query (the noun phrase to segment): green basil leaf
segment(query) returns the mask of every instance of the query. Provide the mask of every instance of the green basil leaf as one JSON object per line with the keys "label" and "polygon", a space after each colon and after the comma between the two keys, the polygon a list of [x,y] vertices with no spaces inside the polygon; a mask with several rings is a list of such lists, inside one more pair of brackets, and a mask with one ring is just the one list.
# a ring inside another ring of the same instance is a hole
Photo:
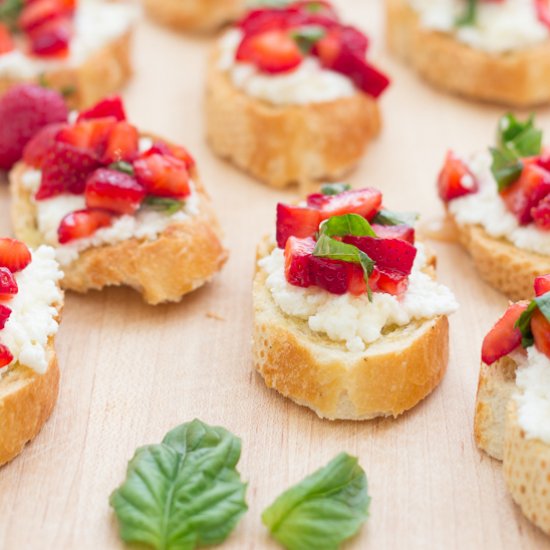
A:
{"label": "green basil leaf", "polygon": [[132,164],[125,161],[118,161],[110,164],[108,167],[110,169],[122,172],[131,176],[134,176],[135,173]]}
{"label": "green basil leaf", "polygon": [[499,119],[497,134],[497,144],[500,149],[506,149],[518,157],[534,156],[540,154],[542,147],[543,132],[535,127],[534,122],[534,116],[532,115],[524,122],[519,121],[513,114],[509,113]]}
{"label": "green basil leaf", "polygon": [[341,453],[328,464],[282,494],[262,513],[262,520],[276,540],[289,550],[337,550],[343,541],[355,535],[367,518],[370,501],[365,473],[358,463],[357,459],[345,453]]}
{"label": "green basil leaf", "polygon": [[522,336],[522,345],[525,349],[530,346],[534,343],[533,335],[531,329],[531,319],[533,314],[537,307],[535,300],[533,300],[519,318],[515,324],[515,328],[519,328],[521,332]]}
{"label": "green basil leaf", "polygon": [[334,183],[330,184],[324,184],[321,188],[321,192],[322,194],[331,196],[340,194],[351,189],[351,185],[344,183]]}
{"label": "green basil leaf", "polygon": [[455,21],[456,26],[465,26],[474,25],[476,21],[477,15],[477,0],[467,0],[467,6],[464,13]]}
{"label": "green basil leaf", "polygon": [[12,31],[16,30],[19,17],[24,6],[24,0],[4,0],[0,4],[0,21],[7,25]]}
{"label": "green basil leaf", "polygon": [[111,494],[110,502],[119,520],[121,537],[124,541],[142,543],[157,549],[191,550],[199,546],[221,543],[227,538],[247,509],[245,501],[246,484],[242,482],[236,468],[241,452],[241,440],[223,428],[209,426],[198,420],[177,427],[167,434],[161,444],[148,445],[137,450],[128,467],[126,481]]}
{"label": "green basil leaf", "polygon": [[373,219],[372,223],[385,226],[402,225],[407,225],[413,227],[418,219],[418,214],[413,212],[395,212],[383,209],[378,212]]}
{"label": "green basil leaf", "polygon": [[346,236],[350,235],[355,236],[367,236],[376,237],[376,234],[367,220],[358,214],[347,214],[339,216],[334,216],[323,222],[320,228],[320,235],[325,235],[329,237],[338,236]]}
{"label": "green basil leaf", "polygon": [[291,36],[298,46],[302,53],[309,54],[316,43],[326,35],[326,29],[318,25],[307,25],[292,29]]}
{"label": "green basil leaf", "polygon": [[505,149],[499,149],[491,148],[492,161],[491,170],[497,184],[499,192],[501,192],[514,183],[520,176],[523,169],[523,162],[511,152]]}
{"label": "green basil leaf", "polygon": [[179,200],[149,195],[144,199],[143,204],[157,210],[164,211],[167,215],[172,215],[181,210],[184,206],[184,202]]}

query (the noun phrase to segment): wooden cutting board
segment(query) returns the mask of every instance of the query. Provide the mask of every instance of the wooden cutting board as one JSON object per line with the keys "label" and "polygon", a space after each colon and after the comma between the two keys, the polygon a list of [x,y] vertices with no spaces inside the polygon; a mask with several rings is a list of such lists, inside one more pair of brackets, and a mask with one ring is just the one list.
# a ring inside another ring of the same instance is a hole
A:
{"label": "wooden cutting board", "polygon": [[[247,497],[250,509],[223,549],[275,548],[260,521],[261,511],[285,488],[298,481],[343,450],[358,456],[368,476],[372,498],[371,516],[360,534],[346,549],[509,549],[550,547],[550,540],[525,520],[506,492],[499,464],[478,451],[471,436],[481,339],[506,306],[506,299],[478,280],[468,256],[455,244],[436,243],[440,279],[454,290],[462,307],[451,319],[451,358],[448,373],[436,393],[400,419],[357,423],[324,421],[266,388],[251,364],[251,285],[256,241],[273,228],[276,201],[295,199],[295,191],[275,192],[212,156],[204,140],[201,110],[205,56],[212,41],[182,36],[142,21],[135,39],[135,78],[124,93],[132,120],[141,127],[186,145],[194,153],[225,230],[231,259],[215,282],[173,306],[148,307],[130,290],[112,289],[83,296],[68,294],[58,345],[62,379],[58,406],[44,430],[22,455],[0,471],[0,549],[120,548],[116,522],[107,502],[111,492],[124,478],[127,461],[139,445],[160,441],[168,429],[197,417],[208,423],[225,426],[244,440],[240,471],[249,484]],[[380,0],[340,0],[344,16],[368,32],[373,39],[372,56],[392,76],[393,85],[382,101],[385,129],[349,181],[356,186],[378,186],[385,192],[385,203],[393,209],[418,210],[425,219],[435,219],[443,214],[434,189],[435,177],[448,147],[467,153],[490,144],[501,109],[470,103],[434,91],[388,55],[383,42],[384,19]],[[10,234],[8,189],[0,186],[0,235]],[[550,110],[538,112],[538,122],[550,132]]]}

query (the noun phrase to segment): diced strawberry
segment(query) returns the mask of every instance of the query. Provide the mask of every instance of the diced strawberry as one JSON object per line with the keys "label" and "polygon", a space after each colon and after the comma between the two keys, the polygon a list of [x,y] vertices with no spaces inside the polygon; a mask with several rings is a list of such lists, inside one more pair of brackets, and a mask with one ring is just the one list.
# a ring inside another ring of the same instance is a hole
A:
{"label": "diced strawberry", "polygon": [[23,151],[23,161],[30,166],[37,168],[41,167],[46,157],[55,144],[57,136],[62,129],[68,126],[65,124],[51,124],[38,131],[35,135],[26,145]]}
{"label": "diced strawberry", "polygon": [[31,46],[31,52],[37,56],[48,57],[63,57],[68,55],[70,42],[73,32],[73,23],[67,17],[60,17],[48,21],[33,29],[29,34]]}
{"label": "diced strawberry", "polygon": [[6,367],[7,366],[11,364],[14,358],[12,354],[8,348],[3,344],[0,344],[0,368]]}
{"label": "diced strawberry", "polygon": [[0,330],[2,330],[3,329],[11,314],[11,309],[8,307],[4,305],[0,304]]}
{"label": "diced strawberry", "polygon": [[11,52],[14,48],[13,38],[8,28],[4,23],[0,23],[0,55]]}
{"label": "diced strawberry", "polygon": [[97,209],[84,209],[67,214],[61,221],[58,231],[58,239],[60,244],[64,244],[71,241],[91,236],[99,229],[103,227],[107,227],[111,225],[113,221],[113,215],[105,210]]}
{"label": "diced strawberry", "polygon": [[5,298],[14,296],[18,291],[18,286],[16,281],[11,271],[6,267],[0,267],[0,298]]}
{"label": "diced strawberry", "polygon": [[29,32],[46,22],[58,17],[62,11],[62,7],[57,0],[36,0],[31,3],[27,3],[22,10],[18,20],[18,26],[24,31]]}
{"label": "diced strawberry", "polygon": [[533,314],[531,321],[531,329],[537,349],[548,357],[550,359],[550,323],[538,307]]}
{"label": "diced strawberry", "polygon": [[535,292],[536,296],[541,296],[549,292],[550,292],[550,274],[541,276],[535,278],[534,285]]}
{"label": "diced strawberry", "polygon": [[484,340],[482,346],[482,358],[483,362],[489,365],[516,349],[521,344],[522,338],[521,332],[515,325],[521,315],[527,308],[530,303],[523,301],[511,305],[487,335]]}
{"label": "diced strawberry", "polygon": [[372,224],[372,227],[378,237],[384,239],[400,239],[408,242],[411,244],[415,244],[415,229],[412,227],[404,224],[391,226],[387,225]]}
{"label": "diced strawberry", "polygon": [[260,71],[273,74],[278,73],[287,72],[297,67],[303,61],[303,56],[297,44],[288,31],[280,30],[272,30],[257,34],[245,36],[240,44],[235,57],[238,61],[251,63],[257,66]]}
{"label": "diced strawberry", "polygon": [[363,270],[359,265],[343,261],[311,256],[310,261],[310,271],[311,283],[332,293],[340,295],[346,293],[351,287],[355,289],[357,284],[358,276],[363,277]]}
{"label": "diced strawberry", "polygon": [[531,215],[535,224],[539,229],[546,230],[550,230],[550,194],[543,199],[539,202],[537,206],[531,209]]}
{"label": "diced strawberry", "polygon": [[103,99],[89,109],[80,112],[77,119],[77,122],[84,120],[111,117],[115,118],[118,121],[126,121],[126,115],[123,102],[120,96],[114,95],[115,96],[110,96]]}
{"label": "diced strawberry", "polygon": [[286,241],[285,252],[285,274],[287,282],[295,286],[304,287],[308,287],[312,285],[309,266],[312,254],[315,247],[315,243],[314,239],[310,237],[306,238],[299,238],[292,236]]}
{"label": "diced strawberry", "polygon": [[477,192],[480,187],[475,177],[466,164],[451,151],[448,151],[446,158],[445,163],[439,175],[437,184],[439,196],[442,201],[446,203],[459,197]]}
{"label": "diced strawberry", "polygon": [[169,155],[174,157],[184,162],[189,170],[195,166],[196,162],[189,152],[184,147],[176,145],[169,145],[165,142],[157,139],[150,148],[144,152],[140,154],[140,158],[150,156],[154,154]]}
{"label": "diced strawberry", "polygon": [[406,292],[409,282],[408,276],[398,272],[392,271],[379,271],[375,268],[378,273],[378,277],[375,284],[372,286],[372,290],[375,291],[387,293],[396,296],[398,296]]}
{"label": "diced strawberry", "polygon": [[535,0],[535,6],[537,14],[539,20],[547,26],[550,27],[550,0]]}
{"label": "diced strawberry", "polygon": [[0,238],[0,267],[6,267],[13,273],[23,270],[31,262],[32,256],[27,246],[22,242],[14,239],[6,238]]}
{"label": "diced strawberry", "polygon": [[131,162],[137,157],[139,149],[139,134],[137,128],[125,121],[116,122],[109,135],[105,151],[102,159],[105,164],[121,161]]}
{"label": "diced strawberry", "polygon": [[320,213],[316,210],[305,207],[291,206],[280,203],[277,206],[276,237],[279,248],[285,248],[287,241],[290,236],[301,238],[313,237],[318,230],[321,219]]}
{"label": "diced strawberry", "polygon": [[110,135],[117,123],[115,117],[107,117],[81,121],[60,131],[57,137],[57,141],[71,145],[78,148],[86,150],[91,153],[101,156],[105,150]]}
{"label": "diced strawberry", "polygon": [[131,176],[125,173],[115,170],[101,168],[93,172],[86,182],[85,195],[87,207],[104,209],[121,214],[132,214],[138,209],[146,194],[145,189]]}
{"label": "diced strawberry", "polygon": [[[546,196],[550,194],[550,172],[549,172],[534,162],[530,162],[525,164],[519,179],[500,194],[505,203],[508,210],[513,213],[521,225],[527,225],[533,221],[532,211]],[[543,224],[545,218],[543,211],[539,216]]]}
{"label": "diced strawberry", "polygon": [[358,214],[368,219],[372,219],[379,209],[382,202],[382,195],[380,191],[372,188],[364,188],[362,189],[346,191],[337,195],[312,194],[307,197],[307,203],[309,207],[319,210],[322,220],[335,216],[353,213]]}
{"label": "diced strawberry", "polygon": [[299,8],[289,8],[283,10],[275,9],[262,9],[262,8],[250,10],[243,19],[238,23],[245,36],[250,36],[254,34],[262,33],[273,30],[280,30],[292,28],[306,23],[306,18]]}
{"label": "diced strawberry", "polygon": [[45,159],[42,168],[42,177],[41,184],[36,194],[35,199],[40,200],[47,199],[62,193],[67,192],[75,194],[80,194],[84,192],[86,181],[88,177],[95,169],[99,167],[99,163],[95,157],[86,151],[78,149],[70,145],[57,142]]}
{"label": "diced strawberry", "polygon": [[137,179],[146,189],[149,194],[165,197],[183,198],[190,194],[190,183],[188,171],[184,162],[171,156],[157,154],[153,154],[146,157],[140,158],[134,162],[135,175]]}

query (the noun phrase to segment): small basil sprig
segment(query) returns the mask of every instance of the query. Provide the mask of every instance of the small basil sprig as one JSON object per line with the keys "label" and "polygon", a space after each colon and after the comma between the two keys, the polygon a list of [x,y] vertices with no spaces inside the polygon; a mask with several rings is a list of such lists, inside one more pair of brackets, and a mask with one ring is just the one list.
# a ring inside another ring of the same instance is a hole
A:
{"label": "small basil sprig", "polygon": [[419,217],[417,213],[411,212],[395,212],[383,209],[378,212],[375,216],[372,221],[375,224],[387,226],[402,225],[414,226],[415,223]]}
{"label": "small basil sprig", "polygon": [[124,541],[142,543],[157,549],[168,549],[191,550],[199,546],[221,543],[227,538],[247,509],[245,501],[246,484],[242,482],[236,468],[241,452],[241,440],[222,427],[212,427],[197,420],[178,426],[166,435],[161,444],[149,445],[138,449],[129,463],[125,482],[111,495],[110,502],[119,520],[121,537]]}
{"label": "small basil sprig", "polygon": [[306,55],[310,53],[316,43],[326,35],[326,29],[318,25],[306,25],[293,29],[291,32],[291,36],[298,46],[301,52]]}
{"label": "small basil sprig", "polygon": [[477,15],[477,0],[467,0],[467,5],[463,14],[457,18],[456,22],[456,26],[467,26],[474,25],[476,21]]}
{"label": "small basil sprig", "polygon": [[319,229],[320,234],[328,237],[341,236],[367,236],[376,237],[376,234],[367,220],[358,214],[344,214],[346,215],[334,216],[332,217],[322,223]]}
{"label": "small basil sprig", "polygon": [[351,185],[344,183],[332,183],[330,184],[324,184],[321,188],[321,193],[328,196],[337,195],[351,189]]}
{"label": "small basil sprig", "polygon": [[24,6],[24,0],[5,0],[0,3],[0,21],[7,25],[11,30],[16,30],[19,17]]}
{"label": "small basil sprig", "polygon": [[550,323],[550,292],[547,293],[532,300],[527,309],[522,314],[514,326],[521,331],[522,337],[522,346],[525,348],[529,347],[534,344],[534,340],[531,328],[531,318],[538,307],[542,313]]}
{"label": "small basil sprig", "polygon": [[135,175],[134,169],[131,163],[124,161],[117,161],[112,163],[107,167],[110,169],[114,170],[119,171],[128,175],[133,176]]}
{"label": "small basil sprig", "polygon": [[184,202],[174,199],[149,195],[144,199],[143,204],[152,208],[158,210],[162,211],[169,215],[172,215],[181,210],[184,206]]}
{"label": "small basil sprig", "polygon": [[262,520],[269,530],[272,536],[288,550],[309,550],[314,549],[337,550],[343,541],[355,535],[367,518],[370,500],[366,475],[356,458],[342,452],[328,464],[282,494],[262,513]]}

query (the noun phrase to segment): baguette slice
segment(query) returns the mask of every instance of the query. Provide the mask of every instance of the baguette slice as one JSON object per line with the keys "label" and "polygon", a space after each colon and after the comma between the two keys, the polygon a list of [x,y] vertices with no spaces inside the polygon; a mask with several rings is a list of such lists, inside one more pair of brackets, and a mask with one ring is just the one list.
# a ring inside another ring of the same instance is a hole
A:
{"label": "baguette slice", "polygon": [[[90,248],[83,251],[75,261],[63,267],[64,275],[61,284],[64,289],[82,292],[111,286],[126,285],[140,292],[147,303],[154,305],[165,302],[177,302],[186,294],[207,283],[221,269],[227,258],[227,253],[220,241],[221,231],[207,194],[197,174],[193,173],[196,190],[200,197],[200,214],[172,223],[154,241],[140,240],[133,238],[116,244]],[[29,192],[22,183],[23,174],[30,168],[20,162],[10,173],[10,184],[12,199],[12,217],[15,235],[33,248],[44,242],[38,230],[36,220],[36,209]]]}
{"label": "baguette slice", "polygon": [[[255,367],[263,377],[267,385],[299,404],[309,407],[322,418],[348,420],[366,420],[381,416],[397,416],[416,405],[438,385],[446,370],[449,352],[448,341],[448,321],[446,315],[423,321],[418,321],[392,331],[360,353],[349,352],[344,346],[310,330],[306,322],[286,315],[276,304],[265,284],[267,274],[258,266],[253,288],[254,310],[254,327],[253,350]],[[260,245],[259,257],[264,257],[272,251],[266,241]]]}
{"label": "baguette slice", "polygon": [[424,28],[421,24],[419,17],[407,0],[386,0],[387,18],[387,37],[389,49],[398,57],[409,64],[423,77],[432,84],[441,89],[477,100],[487,101],[522,108],[550,102],[550,40],[536,46],[516,51],[499,54],[492,54],[471,47],[462,43],[449,34]]}
{"label": "baguette slice", "polygon": [[227,73],[218,67],[219,51],[217,47],[210,57],[207,76],[205,109],[207,138],[214,152],[256,178],[271,186],[280,188],[296,183],[308,186],[316,182],[338,180],[351,171],[361,158],[367,144],[380,132],[381,122],[377,101],[359,91],[352,96],[328,102],[303,105],[277,106],[249,96],[234,86]]}

